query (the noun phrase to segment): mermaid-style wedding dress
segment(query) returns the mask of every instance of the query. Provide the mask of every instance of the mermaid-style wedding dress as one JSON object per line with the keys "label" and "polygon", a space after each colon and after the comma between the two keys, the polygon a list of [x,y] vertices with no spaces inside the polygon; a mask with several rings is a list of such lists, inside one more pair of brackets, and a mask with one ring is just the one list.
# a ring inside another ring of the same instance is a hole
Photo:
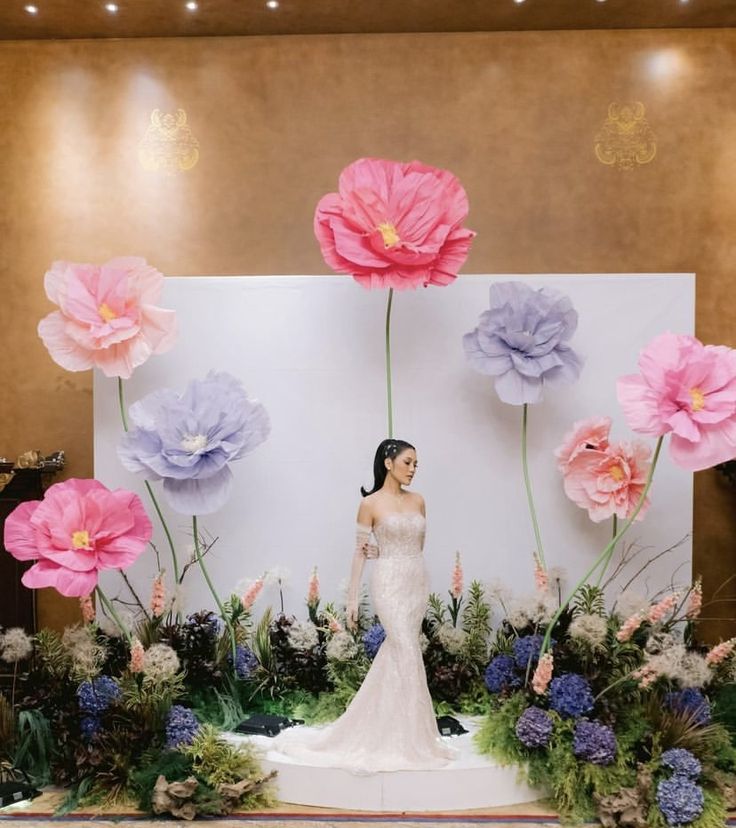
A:
{"label": "mermaid-style wedding dress", "polygon": [[456,756],[456,751],[439,736],[426,679],[419,637],[428,597],[429,584],[423,556],[425,518],[419,513],[392,513],[373,527],[379,550],[378,557],[372,561],[371,590],[373,605],[386,632],[386,636],[361,686],[345,713],[333,723],[321,728],[294,728],[283,733],[274,740],[273,746],[277,751],[314,764],[365,772],[423,769],[441,767]]}

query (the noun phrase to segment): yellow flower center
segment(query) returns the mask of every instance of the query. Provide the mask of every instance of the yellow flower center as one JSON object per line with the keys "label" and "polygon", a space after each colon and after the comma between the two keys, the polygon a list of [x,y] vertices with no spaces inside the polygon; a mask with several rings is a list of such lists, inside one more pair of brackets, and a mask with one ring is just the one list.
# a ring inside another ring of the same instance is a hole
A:
{"label": "yellow flower center", "polygon": [[100,316],[104,321],[108,322],[117,318],[117,314],[106,304],[108,303],[103,303],[98,307],[98,312]]}
{"label": "yellow flower center", "polygon": [[617,483],[624,479],[624,472],[620,465],[614,465],[609,468],[609,473]]}
{"label": "yellow flower center", "polygon": [[89,549],[89,535],[87,530],[77,530],[72,535],[72,545],[74,549]]}
{"label": "yellow flower center", "polygon": [[389,222],[383,222],[378,225],[377,229],[381,233],[385,247],[390,247],[400,242],[400,238],[394,225]]}
{"label": "yellow flower center", "polygon": [[705,407],[705,396],[702,390],[696,387],[692,387],[689,391],[691,399],[692,410],[695,412],[699,411]]}

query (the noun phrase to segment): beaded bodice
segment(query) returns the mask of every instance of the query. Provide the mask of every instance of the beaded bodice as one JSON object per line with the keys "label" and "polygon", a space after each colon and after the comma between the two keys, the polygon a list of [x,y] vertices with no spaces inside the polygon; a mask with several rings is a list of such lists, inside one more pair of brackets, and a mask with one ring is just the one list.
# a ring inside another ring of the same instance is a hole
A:
{"label": "beaded bodice", "polygon": [[380,558],[410,557],[422,556],[425,533],[425,518],[420,512],[394,512],[387,515],[373,526],[373,532],[378,543]]}

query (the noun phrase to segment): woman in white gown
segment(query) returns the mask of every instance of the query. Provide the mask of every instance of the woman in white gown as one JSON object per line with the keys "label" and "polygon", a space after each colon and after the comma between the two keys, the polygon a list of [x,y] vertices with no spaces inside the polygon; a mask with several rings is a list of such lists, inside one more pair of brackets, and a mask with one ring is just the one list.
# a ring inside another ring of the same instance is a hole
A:
{"label": "woman in white gown", "polygon": [[[373,605],[386,632],[386,636],[363,683],[345,713],[333,723],[318,729],[295,728],[274,739],[274,749],[314,764],[367,772],[436,768],[444,765],[457,754],[439,735],[428,689],[419,638],[429,592],[428,577],[424,561],[425,510],[422,495],[405,491],[417,469],[415,448],[402,440],[384,440],[377,449],[374,465],[374,487],[370,492],[360,489],[364,497],[358,512],[357,539],[347,603],[348,625],[353,628],[357,621],[361,579],[365,558],[375,558],[372,564],[371,591]],[[376,538],[377,547],[369,543],[371,531]]]}

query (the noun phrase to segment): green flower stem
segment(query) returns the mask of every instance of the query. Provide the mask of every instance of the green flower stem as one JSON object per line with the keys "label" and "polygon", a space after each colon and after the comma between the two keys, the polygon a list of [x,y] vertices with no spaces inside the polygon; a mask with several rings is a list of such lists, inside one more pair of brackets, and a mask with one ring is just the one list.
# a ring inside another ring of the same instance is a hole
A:
{"label": "green flower stem", "polygon": [[195,552],[195,556],[207,584],[219,610],[221,616],[226,626],[230,638],[233,670],[236,670],[236,659],[237,655],[235,631],[222,603],[215,589],[206,567],[200,550],[197,520],[196,515],[192,517],[192,522]]}
{"label": "green flower stem", "polygon": [[522,446],[522,463],[525,487],[526,491],[530,514],[533,526],[539,561],[544,570],[546,566],[539,527],[534,502],[528,468],[527,453],[527,435],[528,403],[523,403],[521,448]]}
{"label": "green flower stem", "polygon": [[125,637],[129,646],[132,646],[132,638],[129,630],[124,626],[111,601],[107,598],[99,585],[96,585],[96,592],[101,602]]}
{"label": "green flower stem", "polygon": [[576,585],[567,598],[561,605],[551,620],[546,630],[540,651],[540,656],[546,652],[549,647],[552,631],[555,625],[578,591],[604,562],[610,558],[611,551],[629,528],[642,508],[652,482],[653,476],[664,438],[662,434],[657,440],[651,465],[644,488],[634,509],[621,528],[614,536],[583,577]]}
{"label": "green flower stem", "polygon": [[600,587],[601,583],[615,550],[616,546],[615,537],[616,539],[618,524],[618,516],[614,513],[612,520],[612,538],[615,540],[602,567],[597,581],[596,586]]}
{"label": "green flower stem", "polygon": [[[172,537],[151,485],[146,479],[144,483],[166,536],[172,557],[174,577],[175,584],[180,584],[178,561]],[[118,397],[122,422],[124,431],[129,432],[125,410],[123,384],[122,378],[118,377]]]}
{"label": "green flower stem", "polygon": [[393,288],[389,288],[386,314],[385,337],[386,369],[387,395],[388,421],[388,437],[393,438],[392,388],[391,365],[390,336],[390,325],[393,294]]}
{"label": "green flower stem", "polygon": [[123,386],[123,381],[121,377],[118,377],[118,398],[121,418],[124,431],[128,433],[128,425],[125,410]]}

